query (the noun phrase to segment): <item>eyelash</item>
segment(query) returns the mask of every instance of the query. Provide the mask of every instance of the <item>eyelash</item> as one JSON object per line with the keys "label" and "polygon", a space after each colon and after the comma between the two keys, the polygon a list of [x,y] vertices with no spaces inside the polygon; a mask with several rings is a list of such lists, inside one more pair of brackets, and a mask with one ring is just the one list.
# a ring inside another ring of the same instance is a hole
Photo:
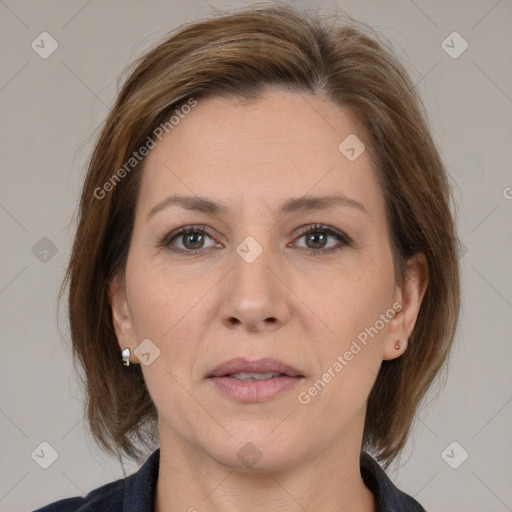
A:
{"label": "eyelash", "polygon": [[[339,245],[326,249],[308,249],[300,248],[304,253],[311,256],[317,256],[334,253],[342,249],[347,246],[351,245],[352,241],[347,235],[328,226],[316,224],[315,225],[305,226],[300,230],[297,240],[308,234],[322,232],[337,239],[341,245]],[[198,226],[195,225],[182,227],[164,236],[158,243],[158,247],[166,248],[172,251],[191,256],[197,255],[205,249],[189,250],[180,249],[171,247],[171,243],[176,239],[187,234],[195,234],[206,235],[213,239],[213,237],[205,227],[204,225]]]}

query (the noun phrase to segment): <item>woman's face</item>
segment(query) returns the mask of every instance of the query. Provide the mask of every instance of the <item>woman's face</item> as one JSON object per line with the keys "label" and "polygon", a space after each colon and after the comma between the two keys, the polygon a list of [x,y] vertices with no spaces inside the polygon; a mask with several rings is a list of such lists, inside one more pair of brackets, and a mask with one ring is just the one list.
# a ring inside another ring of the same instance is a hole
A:
{"label": "woman's face", "polygon": [[[347,110],[311,95],[273,90],[251,105],[218,97],[201,100],[147,155],[123,287],[116,279],[109,290],[120,348],[132,348],[131,362],[142,362],[143,375],[159,414],[160,442],[176,443],[231,467],[283,468],[308,458],[360,447],[367,398],[383,360],[401,356],[416,318],[423,289],[409,277],[401,288],[395,282],[384,199],[361,142],[365,135]],[[297,369],[298,377],[271,362],[255,373],[284,373],[289,375],[263,381],[239,381],[240,366],[224,368],[223,377],[210,377],[215,367],[237,357],[251,362],[269,357]],[[166,201],[171,196],[185,196],[187,200]],[[396,339],[403,340],[400,350],[395,349]]]}

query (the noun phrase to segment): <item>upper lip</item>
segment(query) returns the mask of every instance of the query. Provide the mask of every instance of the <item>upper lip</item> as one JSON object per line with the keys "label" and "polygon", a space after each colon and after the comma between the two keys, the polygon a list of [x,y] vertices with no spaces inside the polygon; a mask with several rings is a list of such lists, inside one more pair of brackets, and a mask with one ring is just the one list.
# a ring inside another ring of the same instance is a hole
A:
{"label": "upper lip", "polygon": [[250,361],[242,357],[238,357],[224,362],[214,368],[207,376],[207,378],[225,376],[241,372],[254,373],[275,373],[282,374],[293,377],[301,377],[303,376],[299,370],[279,360],[271,358],[264,358],[252,361]]}

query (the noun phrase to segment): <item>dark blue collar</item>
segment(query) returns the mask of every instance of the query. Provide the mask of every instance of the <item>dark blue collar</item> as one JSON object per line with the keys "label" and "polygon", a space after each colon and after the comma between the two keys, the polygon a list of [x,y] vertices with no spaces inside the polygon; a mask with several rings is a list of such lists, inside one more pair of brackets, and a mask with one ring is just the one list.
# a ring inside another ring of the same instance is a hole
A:
{"label": "dark blue collar", "polygon": [[[157,448],[145,461],[137,471],[129,476],[106,484],[93,490],[83,497],[74,497],[57,501],[35,511],[36,512],[95,512],[108,510],[110,512],[154,512],[156,487],[159,470],[160,448]],[[426,512],[424,508],[415,500],[398,489],[391,481],[379,464],[367,453],[363,452],[360,457],[360,470],[365,485],[374,493],[377,512]]]}
{"label": "dark blue collar", "polygon": [[374,494],[377,512],[426,512],[424,508],[413,498],[399,490],[393,483],[377,461],[366,452],[362,452],[360,458],[361,475],[365,484]]}

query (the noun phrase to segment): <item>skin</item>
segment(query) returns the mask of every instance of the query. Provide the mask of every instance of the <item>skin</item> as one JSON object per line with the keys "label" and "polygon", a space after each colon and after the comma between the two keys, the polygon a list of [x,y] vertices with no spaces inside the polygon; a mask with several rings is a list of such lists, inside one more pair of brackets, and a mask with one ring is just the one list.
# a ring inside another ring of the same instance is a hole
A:
{"label": "skin", "polygon": [[[120,349],[131,347],[131,364],[140,364],[133,350],[148,337],[161,353],[149,366],[142,365],[145,381],[159,413],[160,467],[156,493],[156,511],[293,511],[314,510],[375,511],[374,498],[360,476],[359,457],[367,399],[382,361],[402,356],[407,346],[427,284],[427,263],[422,253],[409,260],[407,278],[400,287],[395,280],[383,195],[374,175],[366,151],[351,162],[337,149],[341,141],[353,133],[364,139],[362,128],[347,110],[309,94],[269,89],[261,99],[247,104],[225,96],[204,99],[147,155],[125,274],[115,277],[108,290]],[[204,376],[218,364],[239,355],[251,360],[271,356],[296,367],[306,376],[303,383],[260,404],[237,403],[217,390]],[[372,326],[397,301],[403,309],[305,406],[296,397],[318,380],[366,327]],[[367,213],[345,206],[279,215],[277,209],[286,199],[335,194],[343,194],[362,203]],[[205,196],[226,206],[229,212],[215,215],[170,205],[146,220],[151,208],[171,194]],[[322,224],[346,234],[353,242],[344,246],[332,235],[319,241],[312,236],[301,236],[297,228]],[[159,247],[159,240],[179,227],[204,224],[210,234],[201,239],[181,235],[167,248]],[[264,249],[255,262],[247,263],[235,249],[249,235]],[[248,442],[256,447],[262,456],[252,468],[245,466],[236,454]],[[321,251],[339,245],[341,250],[327,255]],[[191,256],[184,253],[196,249],[199,253]]]}

